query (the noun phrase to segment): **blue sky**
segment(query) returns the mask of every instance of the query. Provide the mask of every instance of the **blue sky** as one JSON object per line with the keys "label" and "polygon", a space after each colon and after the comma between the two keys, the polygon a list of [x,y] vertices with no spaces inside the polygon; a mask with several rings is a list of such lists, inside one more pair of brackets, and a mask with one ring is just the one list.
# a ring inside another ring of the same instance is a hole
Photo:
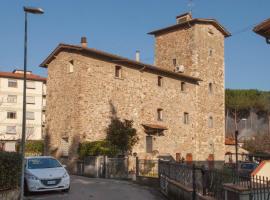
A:
{"label": "blue sky", "polygon": [[[42,7],[46,13],[41,16],[35,15],[29,16],[29,43],[28,68],[35,73],[46,76],[46,70],[38,66],[55,47],[60,42],[75,44],[79,44],[81,36],[87,36],[89,48],[90,47],[121,55],[130,58],[134,58],[136,49],[141,50],[141,58],[143,62],[149,63],[153,63],[154,57],[154,38],[146,33],[175,23],[175,16],[189,10],[188,0],[56,0],[0,0],[0,44],[1,48],[0,59],[0,71],[10,71],[15,68],[23,68],[23,45],[24,23],[24,14],[22,8],[24,5],[29,6]],[[225,56],[226,76],[225,83],[227,88],[255,88],[263,90],[270,90],[270,68],[269,64],[270,56],[270,45],[267,45],[264,39],[252,32],[253,26],[265,19],[270,17],[269,9],[270,5],[270,0],[193,0],[192,5],[193,17],[206,18],[215,18],[234,35],[225,40]]]}

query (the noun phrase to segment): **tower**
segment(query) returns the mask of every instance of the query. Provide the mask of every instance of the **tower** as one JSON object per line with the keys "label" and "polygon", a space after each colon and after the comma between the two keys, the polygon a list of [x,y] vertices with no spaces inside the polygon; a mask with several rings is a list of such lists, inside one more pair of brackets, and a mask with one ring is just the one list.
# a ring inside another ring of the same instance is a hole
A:
{"label": "tower", "polygon": [[225,118],[224,114],[225,106],[224,73],[224,38],[229,37],[230,33],[214,19],[210,19],[192,18],[191,13],[186,13],[176,17],[176,24],[171,26],[148,33],[155,36],[155,65],[161,68],[199,78],[202,80],[196,87],[196,96],[197,105],[196,112],[196,120],[194,130],[197,136],[196,149],[196,160],[203,160],[214,157],[215,160],[224,160],[225,147],[224,143],[225,135]]}

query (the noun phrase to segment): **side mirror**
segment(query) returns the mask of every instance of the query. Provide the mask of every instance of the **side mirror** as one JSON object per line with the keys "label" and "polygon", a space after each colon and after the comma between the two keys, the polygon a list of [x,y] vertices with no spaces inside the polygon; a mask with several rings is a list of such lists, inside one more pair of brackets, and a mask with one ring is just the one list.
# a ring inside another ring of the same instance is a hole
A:
{"label": "side mirror", "polygon": [[66,165],[62,165],[62,167],[66,168],[67,166]]}

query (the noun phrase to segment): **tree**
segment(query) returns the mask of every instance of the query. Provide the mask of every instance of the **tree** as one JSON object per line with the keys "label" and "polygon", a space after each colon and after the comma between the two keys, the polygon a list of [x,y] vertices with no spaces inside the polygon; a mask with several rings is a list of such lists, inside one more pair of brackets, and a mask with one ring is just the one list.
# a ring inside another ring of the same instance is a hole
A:
{"label": "tree", "polygon": [[123,154],[127,153],[131,153],[132,151],[133,146],[137,143],[139,139],[137,135],[137,132],[135,128],[133,128],[133,121],[127,120],[122,121],[118,118],[117,117],[113,117],[112,119],[111,117],[111,123],[107,129],[107,136],[106,138],[112,145],[117,147]]}

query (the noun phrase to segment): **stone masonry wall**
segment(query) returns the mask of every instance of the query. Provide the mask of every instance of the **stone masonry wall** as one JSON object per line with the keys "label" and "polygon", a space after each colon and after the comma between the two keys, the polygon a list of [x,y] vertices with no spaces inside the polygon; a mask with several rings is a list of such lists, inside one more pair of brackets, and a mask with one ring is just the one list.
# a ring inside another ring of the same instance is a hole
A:
{"label": "stone masonry wall", "polygon": [[[224,99],[224,37],[222,33],[217,30],[214,26],[207,24],[196,24],[190,27],[188,26],[181,29],[156,35],[156,54],[155,61],[157,66],[174,71],[173,59],[176,59],[177,65],[184,65],[185,69],[184,74],[190,75],[202,79],[196,89],[196,91],[194,95],[196,99],[195,107],[196,107],[195,115],[196,137],[196,152],[193,158],[197,160],[203,160],[207,159],[205,156],[213,153],[216,160],[224,160],[225,147],[224,143],[225,133],[224,126],[225,128],[224,109],[225,108]],[[213,128],[208,127],[209,117],[213,117]],[[210,95],[209,88],[209,83],[212,84],[213,91]]]}
{"label": "stone masonry wall", "polygon": [[[113,109],[120,119],[134,120],[134,127],[137,129],[140,140],[133,150],[141,156],[147,156],[146,151],[146,134],[141,124],[158,124],[166,126],[168,130],[164,132],[164,136],[155,136],[153,143],[153,149],[158,151],[161,154],[168,153],[175,156],[175,153],[181,153],[184,157],[188,153],[194,154],[196,137],[195,122],[195,96],[196,88],[194,83],[187,83],[186,91],[181,93],[180,84],[182,80],[173,79],[164,75],[162,87],[157,86],[157,74],[146,72],[142,72],[127,66],[122,66],[122,78],[115,78],[114,75],[115,64],[103,61],[75,53],[61,52],[57,57],[48,67],[48,74],[49,76],[47,84],[49,97],[47,101],[47,132],[51,140],[50,149],[59,150],[61,136],[69,135],[71,155],[75,155],[77,151],[77,145],[78,141],[94,141],[106,138],[106,129],[109,124]],[[74,60],[74,72],[69,74],[66,70],[70,59]],[[183,113],[187,111],[190,115],[190,124],[183,124]],[[163,121],[157,121],[157,108],[163,109]]]}

